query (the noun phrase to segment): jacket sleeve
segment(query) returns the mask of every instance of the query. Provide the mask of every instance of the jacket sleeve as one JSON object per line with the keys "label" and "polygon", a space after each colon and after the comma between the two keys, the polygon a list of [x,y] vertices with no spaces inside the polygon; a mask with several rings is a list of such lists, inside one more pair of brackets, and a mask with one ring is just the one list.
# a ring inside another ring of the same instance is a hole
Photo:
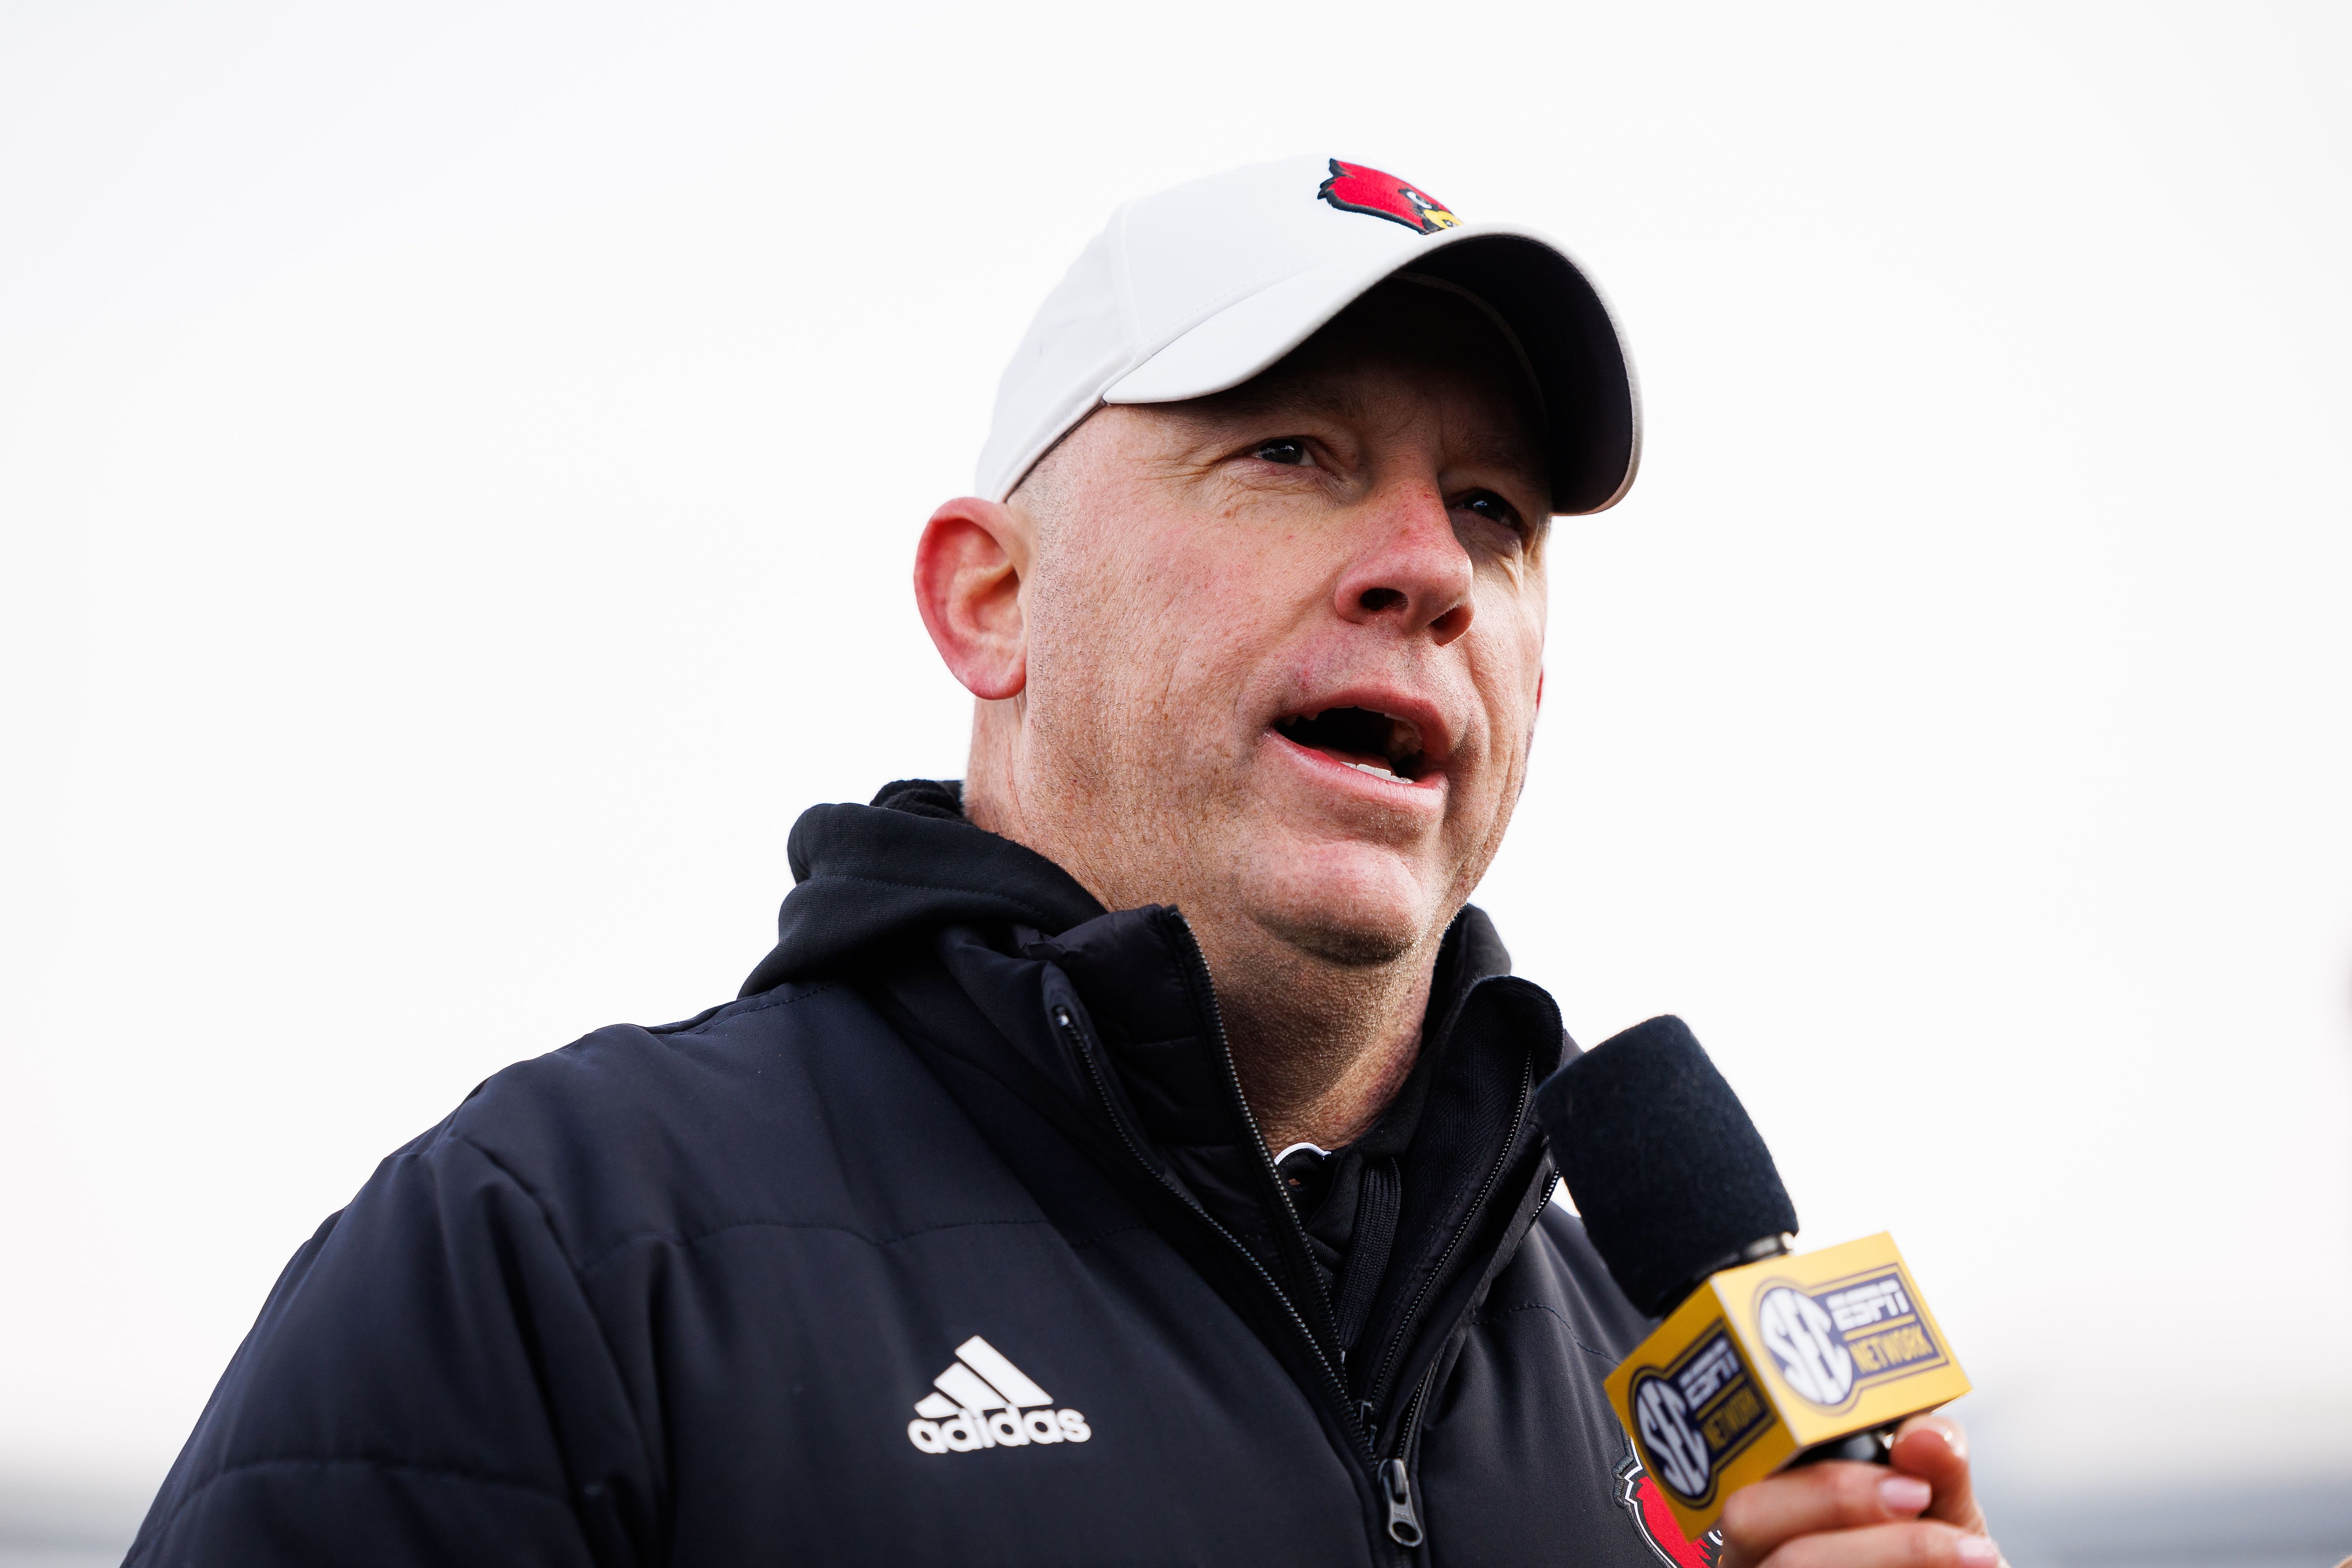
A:
{"label": "jacket sleeve", "polygon": [[288,1265],[164,1483],[127,1559],[126,1568],[189,1564],[617,1565],[655,1560],[656,1477],[601,1328],[542,1206],[495,1158],[445,1125],[385,1162],[345,1211],[329,1219]]}

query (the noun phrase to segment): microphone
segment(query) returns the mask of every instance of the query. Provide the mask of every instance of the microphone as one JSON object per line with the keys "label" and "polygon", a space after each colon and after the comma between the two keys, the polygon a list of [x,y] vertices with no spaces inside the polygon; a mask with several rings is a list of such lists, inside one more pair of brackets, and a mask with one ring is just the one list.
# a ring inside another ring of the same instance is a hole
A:
{"label": "microphone", "polygon": [[1782,1468],[1832,1458],[1885,1460],[1887,1433],[1903,1419],[1950,1401],[1970,1386],[1887,1234],[1801,1255],[1789,1251],[1798,1217],[1768,1149],[1737,1097],[1683,1021],[1668,1015],[1633,1027],[1577,1058],[1538,1088],[1533,1108],[1592,1244],[1628,1300],[1646,1316],[1664,1320],[1607,1379],[1608,1394],[1643,1463],[1691,1540],[1711,1530],[1729,1492]]}

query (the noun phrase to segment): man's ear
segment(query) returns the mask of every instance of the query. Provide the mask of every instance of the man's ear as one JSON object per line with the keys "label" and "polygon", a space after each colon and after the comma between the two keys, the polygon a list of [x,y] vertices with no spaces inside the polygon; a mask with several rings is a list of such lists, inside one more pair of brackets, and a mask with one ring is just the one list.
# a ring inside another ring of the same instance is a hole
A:
{"label": "man's ear", "polygon": [[1016,696],[1025,686],[1025,623],[1021,595],[1024,576],[1030,568],[1034,534],[1027,520],[1003,504],[965,496],[942,504],[929,518],[918,546],[913,578],[919,609],[936,647],[955,678],[978,698],[997,701]]}

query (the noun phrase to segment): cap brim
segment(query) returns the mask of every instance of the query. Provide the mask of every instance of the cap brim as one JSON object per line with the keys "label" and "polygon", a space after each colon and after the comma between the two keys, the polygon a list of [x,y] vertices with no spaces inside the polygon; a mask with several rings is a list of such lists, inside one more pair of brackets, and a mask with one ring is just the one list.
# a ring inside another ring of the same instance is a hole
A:
{"label": "cap brim", "polygon": [[1486,302],[1519,338],[1545,401],[1555,512],[1594,513],[1615,504],[1633,484],[1640,456],[1639,397],[1631,363],[1604,299],[1564,250],[1534,231],[1487,224],[1446,230],[1368,265],[1359,261],[1327,264],[1278,281],[1225,308],[1178,337],[1104,391],[1104,403],[1151,404],[1204,396],[1239,385],[1278,362],[1371,288],[1396,273],[1409,270],[1453,283]]}

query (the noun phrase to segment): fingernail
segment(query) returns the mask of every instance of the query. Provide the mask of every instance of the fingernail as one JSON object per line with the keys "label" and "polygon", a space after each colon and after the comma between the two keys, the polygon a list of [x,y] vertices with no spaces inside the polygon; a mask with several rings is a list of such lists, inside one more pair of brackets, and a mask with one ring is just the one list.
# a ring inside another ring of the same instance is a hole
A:
{"label": "fingernail", "polygon": [[2000,1562],[2000,1552],[1996,1543],[1988,1537],[1974,1534],[1962,1537],[1957,1544],[1957,1556],[1965,1568],[1993,1568]]}
{"label": "fingernail", "polygon": [[1904,1514],[1916,1513],[1927,1506],[1932,1497],[1932,1489],[1927,1482],[1914,1477],[1898,1475],[1884,1478],[1878,1485],[1883,1505],[1891,1512]]}

